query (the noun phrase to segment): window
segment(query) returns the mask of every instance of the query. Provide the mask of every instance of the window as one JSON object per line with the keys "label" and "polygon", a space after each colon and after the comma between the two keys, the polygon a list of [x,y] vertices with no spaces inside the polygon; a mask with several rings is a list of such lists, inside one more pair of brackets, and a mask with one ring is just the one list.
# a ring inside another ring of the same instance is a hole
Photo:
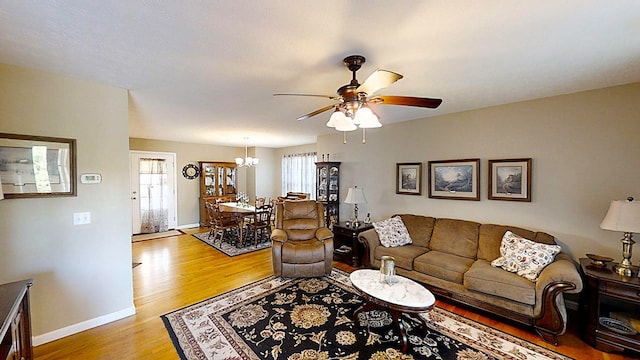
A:
{"label": "window", "polygon": [[282,194],[286,194],[288,192],[302,192],[311,194],[311,199],[315,199],[316,185],[315,172],[316,168],[315,163],[317,160],[317,156],[316,152],[296,154],[283,155],[282,160]]}

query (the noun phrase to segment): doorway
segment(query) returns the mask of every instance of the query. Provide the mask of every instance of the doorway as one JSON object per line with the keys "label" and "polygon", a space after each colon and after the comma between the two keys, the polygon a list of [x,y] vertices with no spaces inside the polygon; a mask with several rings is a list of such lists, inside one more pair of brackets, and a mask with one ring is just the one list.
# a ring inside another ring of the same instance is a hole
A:
{"label": "doorway", "polygon": [[176,179],[175,161],[176,153],[130,151],[130,179],[132,210],[132,234],[151,233],[161,232],[176,228],[177,224],[176,207],[176,193],[175,189]]}

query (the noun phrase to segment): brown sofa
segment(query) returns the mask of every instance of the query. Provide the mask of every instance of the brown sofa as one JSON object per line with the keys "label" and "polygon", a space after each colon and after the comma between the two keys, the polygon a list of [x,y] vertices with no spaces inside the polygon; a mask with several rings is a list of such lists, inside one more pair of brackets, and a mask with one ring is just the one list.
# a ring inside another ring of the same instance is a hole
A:
{"label": "brown sofa", "polygon": [[412,244],[396,247],[383,247],[374,228],[360,233],[359,240],[365,247],[364,266],[379,268],[381,256],[388,255],[395,257],[397,273],[425,284],[435,295],[450,299],[533,327],[545,341],[557,344],[557,337],[565,332],[567,319],[563,293],[579,293],[582,289],[582,281],[574,261],[565,252],[558,253],[553,262],[543,269],[536,282],[491,265],[491,261],[499,257],[502,238],[507,230],[527,239],[546,244],[555,244],[554,236],[541,232],[535,232],[517,227],[489,224],[482,224],[470,221],[403,214],[402,219],[412,240]]}

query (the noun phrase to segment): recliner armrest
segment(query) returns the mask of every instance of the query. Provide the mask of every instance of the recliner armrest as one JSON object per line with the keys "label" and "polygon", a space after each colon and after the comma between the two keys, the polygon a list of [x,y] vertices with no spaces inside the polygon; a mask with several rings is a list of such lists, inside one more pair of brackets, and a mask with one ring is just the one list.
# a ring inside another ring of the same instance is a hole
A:
{"label": "recliner armrest", "polygon": [[325,228],[318,228],[316,231],[315,237],[319,240],[322,241],[324,241],[328,239],[333,238],[334,235],[333,234],[328,228],[324,227]]}
{"label": "recliner armrest", "polygon": [[273,241],[286,242],[288,239],[287,233],[284,230],[280,229],[274,229],[271,234],[271,240]]}

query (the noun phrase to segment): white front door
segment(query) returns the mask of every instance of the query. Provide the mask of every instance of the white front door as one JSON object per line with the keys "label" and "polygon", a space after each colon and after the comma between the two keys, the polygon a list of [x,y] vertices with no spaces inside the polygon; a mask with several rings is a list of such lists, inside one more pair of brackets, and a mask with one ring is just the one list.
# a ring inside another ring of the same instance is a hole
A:
{"label": "white front door", "polygon": [[[176,185],[175,153],[130,151],[130,178],[132,209],[132,234],[138,234],[143,232],[143,214],[147,215],[148,213],[146,206],[150,201],[150,197],[157,196],[153,190],[157,184],[152,183],[154,177],[162,179],[163,194],[162,205],[163,210],[166,214],[166,225],[168,229],[175,229],[177,225],[176,212],[176,198],[175,183]],[[150,160],[162,164],[163,170],[163,174],[157,174],[151,177],[145,169],[145,164]],[[148,226],[145,226],[144,232],[157,232],[148,228]],[[143,169],[141,174],[141,161]]]}

